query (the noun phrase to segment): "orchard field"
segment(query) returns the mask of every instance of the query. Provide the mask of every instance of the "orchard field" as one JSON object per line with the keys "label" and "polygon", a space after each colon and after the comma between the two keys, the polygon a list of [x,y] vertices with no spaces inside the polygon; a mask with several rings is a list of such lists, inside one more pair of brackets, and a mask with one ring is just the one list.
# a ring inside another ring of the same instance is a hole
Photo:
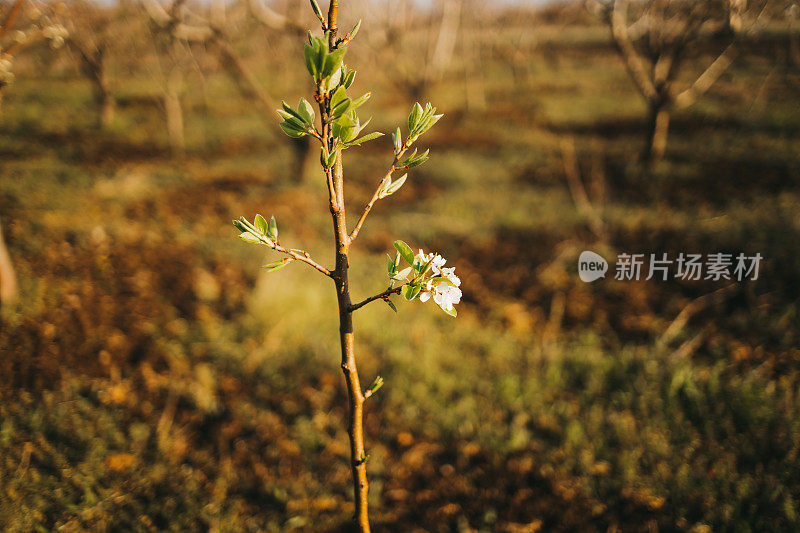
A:
{"label": "orchard field", "polygon": [[[418,10],[405,41],[392,48],[366,33],[355,40],[347,64],[359,70],[354,89],[374,93],[364,108],[374,130],[391,133],[417,100],[430,101],[446,115],[418,144],[432,153],[398,193],[376,205],[353,253],[351,283],[358,300],[385,289],[386,254],[401,235],[412,247],[441,252],[460,274],[464,296],[455,320],[432,306],[398,302],[398,314],[378,301],[356,315],[356,343],[363,382],[381,374],[386,384],[365,408],[372,523],[376,531],[532,532],[537,531],[797,531],[800,523],[800,63],[792,62],[792,36],[772,26],[750,36],[734,63],[694,105],[673,115],[665,157],[646,172],[637,161],[645,137],[646,107],[602,23],[579,6],[537,11],[523,5],[465,10],[451,59],[438,75],[415,86],[426,61],[414,46],[433,48],[438,11]],[[117,5],[112,24],[122,24],[108,60],[117,112],[105,129],[99,129],[91,85],[75,66],[75,51],[40,46],[19,57],[15,83],[4,90],[0,124],[0,221],[19,284],[17,302],[4,306],[0,323],[0,524],[5,531],[347,531],[353,510],[346,430],[347,405],[338,352],[336,301],[330,282],[302,264],[267,274],[259,267],[277,257],[237,240],[233,217],[276,214],[284,241],[306,249],[327,265],[334,260],[324,177],[313,164],[303,171],[272,110],[261,110],[238,89],[208,46],[183,44],[170,52],[183,71],[184,154],[171,151],[160,94],[166,62],[147,16],[137,5]],[[578,255],[585,249],[610,259],[622,253],[760,253],[763,257],[758,281],[615,281],[613,268],[604,279],[584,284],[577,275]],[[291,102],[310,92],[302,61],[302,35],[265,29],[242,14],[230,43],[271,98]],[[347,153],[349,217],[369,198],[392,155],[390,134]],[[720,51],[713,40],[693,50],[682,75],[695,77]],[[342,1],[342,27],[352,27],[364,5]],[[588,209],[574,189],[576,178],[585,185]],[[292,18],[296,7],[274,4]]]}

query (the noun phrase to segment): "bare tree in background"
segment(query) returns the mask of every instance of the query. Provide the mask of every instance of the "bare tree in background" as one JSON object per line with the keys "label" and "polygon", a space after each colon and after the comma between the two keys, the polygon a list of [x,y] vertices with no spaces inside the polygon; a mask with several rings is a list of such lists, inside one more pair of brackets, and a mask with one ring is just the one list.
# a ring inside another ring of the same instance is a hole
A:
{"label": "bare tree in background", "polygon": [[[305,38],[308,29],[296,20],[287,17],[277,12],[268,6],[265,0],[249,0],[248,5],[252,17],[268,29],[286,34],[295,36],[299,39]],[[296,179],[301,180],[305,179],[313,169],[317,157],[312,153],[310,140],[307,136],[291,140],[291,145],[295,154]],[[272,111],[275,106],[265,101],[266,105],[261,109],[269,115],[271,121],[276,117]]]}
{"label": "bare tree in background", "polygon": [[[609,25],[615,46],[622,57],[629,73],[648,106],[646,142],[642,155],[642,162],[648,167],[662,158],[665,152],[671,114],[674,110],[687,108],[708,91],[733,62],[739,50],[739,41],[749,8],[747,0],[649,0],[644,2],[625,0],[586,0],[587,5]],[[704,71],[687,86],[678,79],[691,49],[707,41],[723,42],[722,49]]]}
{"label": "bare tree in background", "polygon": [[452,66],[461,28],[462,12],[466,0],[437,0],[436,6],[426,19],[412,0],[405,0],[398,2],[393,1],[385,12],[382,31],[369,32],[370,47],[377,52],[376,60],[388,54],[401,59],[394,66],[390,74],[398,79],[395,86],[403,90],[411,102],[423,99],[433,84],[441,80],[447,70]]}
{"label": "bare tree in background", "polygon": [[192,42],[205,42],[212,33],[207,26],[195,26],[184,22],[185,12],[185,0],[173,0],[166,8],[155,0],[142,0],[142,4],[153,22],[154,30],[154,42],[160,61],[162,96],[163,105],[167,127],[168,142],[173,156],[182,156],[185,152],[184,120],[181,99],[184,88],[185,71],[188,70],[189,63],[185,47]]}
{"label": "bare tree in background", "polygon": [[105,7],[87,3],[81,0],[77,0],[69,3],[64,15],[65,25],[69,33],[65,40],[69,48],[77,54],[81,71],[92,84],[93,98],[98,110],[98,126],[102,129],[108,129],[114,118],[116,104],[108,74],[108,53],[113,40],[114,28],[112,11]]}
{"label": "bare tree in background", "polygon": [[[180,63],[182,51],[179,47],[183,44],[203,44],[215,53],[222,68],[230,75],[243,97],[253,102],[260,113],[269,123],[276,123],[278,118],[274,111],[276,104],[245,64],[231,43],[225,30],[226,16],[226,6],[222,0],[211,2],[208,16],[202,16],[194,12],[190,13],[183,9],[184,0],[175,0],[166,8],[156,0],[142,0],[143,5],[159,31],[167,38],[171,47],[166,54],[170,61],[166,81],[165,102],[170,136],[178,146],[178,152],[183,152],[183,114],[180,102],[180,94],[183,81]],[[255,19],[270,29],[296,35],[298,39],[306,34],[306,30],[299,24],[276,12],[260,0],[250,0],[249,8]],[[307,138],[290,140],[295,156],[295,167],[297,171],[297,179],[302,179],[310,167],[310,144]]]}

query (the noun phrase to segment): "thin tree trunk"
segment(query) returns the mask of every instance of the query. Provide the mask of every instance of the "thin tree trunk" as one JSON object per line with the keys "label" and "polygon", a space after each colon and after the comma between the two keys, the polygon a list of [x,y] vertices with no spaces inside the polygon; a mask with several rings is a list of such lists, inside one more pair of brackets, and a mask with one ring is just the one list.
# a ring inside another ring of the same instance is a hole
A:
{"label": "thin tree trunk", "polygon": [[438,80],[450,62],[453,55],[459,31],[461,12],[461,0],[442,0],[442,17],[439,28],[436,43],[431,57],[426,66],[425,78],[429,82]]}
{"label": "thin tree trunk", "polygon": [[95,51],[91,52],[86,45],[70,37],[67,42],[78,54],[82,63],[80,69],[92,84],[93,98],[98,108],[98,117],[97,126],[103,130],[108,129],[114,118],[116,103],[106,74],[105,53],[104,47],[97,47]]}
{"label": "thin tree trunk", "polygon": [[648,168],[657,163],[663,158],[666,148],[668,136],[670,117],[670,111],[667,105],[659,103],[651,103],[649,107],[647,123],[647,127],[646,142],[642,156],[642,161]]}
{"label": "thin tree trunk", "polygon": [[116,102],[111,92],[102,61],[101,62],[98,69],[93,77],[94,89],[94,99],[99,108],[98,125],[101,129],[105,130],[109,128],[113,121],[115,113]]}
{"label": "thin tree trunk", "polygon": [[[344,184],[341,151],[339,151],[334,168],[325,170],[329,191],[329,200],[334,229],[336,249],[336,267],[332,276],[336,287],[340,324],[341,366],[348,389],[349,411],[348,432],[350,444],[350,457],[354,491],[355,507],[354,522],[360,533],[370,533],[368,513],[368,483],[366,471],[366,457],[363,430],[363,408],[365,397],[361,387],[355,359],[352,308],[348,278],[350,237],[347,230],[344,197]],[[321,102],[320,107],[322,118],[322,137],[326,150],[331,153],[333,138],[331,130],[329,102]],[[331,0],[328,13],[329,45],[330,49],[336,48],[338,0]]]}
{"label": "thin tree trunk", "polygon": [[349,403],[349,415],[348,430],[355,501],[354,520],[361,533],[368,533],[370,529],[368,517],[368,483],[366,469],[366,457],[363,432],[363,406],[365,398],[361,388],[354,352],[354,338],[348,270],[349,237],[346,229],[343,189],[343,176],[340,153],[333,171],[333,181],[337,197],[331,209],[336,239],[336,267],[333,278],[336,286],[340,323],[341,367],[347,384]]}
{"label": "thin tree trunk", "polygon": [[164,96],[164,103],[167,125],[168,142],[173,156],[180,157],[185,153],[185,142],[184,133],[183,112],[180,99],[180,86],[182,82],[182,77],[177,67],[173,67],[168,76]]}

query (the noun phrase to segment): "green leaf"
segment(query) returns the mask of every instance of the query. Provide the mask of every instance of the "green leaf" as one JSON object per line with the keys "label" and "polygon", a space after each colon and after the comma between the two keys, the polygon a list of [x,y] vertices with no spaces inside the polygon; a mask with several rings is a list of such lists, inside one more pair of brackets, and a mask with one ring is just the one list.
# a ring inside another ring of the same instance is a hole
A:
{"label": "green leaf", "polygon": [[334,108],[331,111],[333,120],[337,120],[345,114],[351,106],[350,100],[346,99]]}
{"label": "green leaf", "polygon": [[336,161],[337,155],[337,150],[335,150],[328,156],[327,161],[327,167],[329,168],[333,167]]}
{"label": "green leaf", "polygon": [[305,122],[305,120],[301,114],[286,103],[282,101],[282,110],[278,110],[278,113],[287,120],[293,118],[297,120],[301,123]]}
{"label": "green leaf", "polygon": [[394,181],[389,181],[383,189],[380,194],[380,199],[388,196],[400,189],[406,180],[408,175],[404,174],[403,176],[398,179]]}
{"label": "green leaf", "polygon": [[385,300],[388,306],[396,313],[398,312],[397,308],[394,303],[390,300],[386,299],[388,300]]}
{"label": "green leaf", "polygon": [[409,157],[404,160],[401,164],[402,167],[411,168],[422,164],[429,159],[429,150],[426,150],[424,153],[417,155],[417,150],[415,149]]}
{"label": "green leaf", "polygon": [[433,261],[433,259],[431,259],[420,267],[418,271],[418,279],[422,279],[424,276],[428,271]]}
{"label": "green leaf", "polygon": [[256,244],[260,244],[262,241],[255,235],[249,232],[244,232],[239,235],[241,239],[249,243]]}
{"label": "green leaf", "polygon": [[396,155],[398,153],[399,153],[402,147],[402,137],[400,127],[398,127],[396,131],[393,135],[393,141]]}
{"label": "green leaf", "polygon": [[387,269],[388,273],[388,276],[391,277],[396,273],[396,268],[397,268],[391,255],[387,254],[388,265]]}
{"label": "green leaf", "polygon": [[448,278],[443,276],[435,276],[430,279],[431,282],[436,283],[445,283],[454,286],[453,282]]}
{"label": "green leaf", "polygon": [[423,273],[425,272],[423,268],[426,264],[430,264],[428,263],[424,263],[422,259],[419,257],[415,257],[414,263],[412,265],[413,271],[414,269],[415,274],[419,275]]}
{"label": "green leaf", "polygon": [[361,106],[362,105],[371,98],[371,92],[367,92],[356,100],[353,100],[352,105],[353,109],[355,109]]}
{"label": "green leaf", "polygon": [[264,265],[262,266],[268,271],[266,272],[271,272],[279,270],[287,265],[295,259],[286,258],[282,260]]}
{"label": "green leaf", "polygon": [[362,21],[360,18],[358,22],[346,35],[345,40],[349,41],[353,39],[357,34],[360,28]]}
{"label": "green leaf", "polygon": [[307,127],[304,121],[295,117],[285,118],[285,122],[294,129],[300,131],[306,131]]}
{"label": "green leaf", "polygon": [[330,102],[331,110],[334,120],[336,120],[343,116],[346,111],[351,107],[351,100],[347,98],[345,88],[341,86],[334,92]]}
{"label": "green leaf", "polygon": [[298,113],[302,120],[307,124],[314,124],[315,115],[314,110],[310,103],[301,97],[298,104]]}
{"label": "green leaf", "polygon": [[263,216],[259,214],[257,214],[254,219],[254,225],[257,230],[263,234],[267,234],[268,228],[267,223]]}
{"label": "green leaf", "polygon": [[314,79],[318,79],[317,56],[315,47],[311,44],[304,44],[304,57],[308,71]]}
{"label": "green leaf", "polygon": [[437,114],[439,115],[434,115],[427,121],[423,132],[428,130],[429,129],[440,120],[443,116],[443,114]]}
{"label": "green leaf", "polygon": [[311,6],[314,13],[317,17],[323,24],[324,26],[325,20],[321,10],[316,0],[310,0]]}
{"label": "green leaf", "polygon": [[319,38],[315,38],[315,43],[317,50],[316,62],[317,67],[318,75],[320,79],[327,77],[324,73],[324,68],[325,62],[329,52],[328,45],[328,32],[326,32],[324,38],[324,39]]}
{"label": "green leaf", "polygon": [[418,101],[413,107],[411,112],[408,118],[408,126],[410,131],[413,131],[415,129],[420,116],[423,112],[423,111]]}
{"label": "green leaf", "polygon": [[378,132],[374,132],[352,141],[347,145],[352,146],[356,146],[368,141],[373,140],[384,135],[383,133]]}
{"label": "green leaf", "polygon": [[369,394],[369,395],[373,395],[383,386],[384,382],[383,378],[381,376],[377,376],[370,387],[368,388]]}
{"label": "green leaf", "polygon": [[244,225],[241,221],[237,220],[233,220],[232,222],[235,227],[241,232],[247,232],[248,230],[247,226]]}
{"label": "green leaf", "polygon": [[300,138],[306,136],[308,133],[295,127],[288,121],[280,124],[281,129],[289,136],[293,138]]}
{"label": "green leaf", "polygon": [[333,94],[331,97],[330,104],[331,108],[334,108],[342,102],[347,100],[346,92],[345,88],[340,86]]}
{"label": "green leaf", "polygon": [[329,92],[330,88],[335,88],[339,86],[342,78],[344,69],[344,64],[339,69],[335,69],[331,77],[326,80],[326,86]]}
{"label": "green leaf", "polygon": [[455,317],[457,316],[457,312],[455,308],[450,308],[452,309],[443,309],[444,312],[453,317]]}
{"label": "green leaf", "polygon": [[[371,122],[371,118],[370,118],[365,122],[362,124],[358,121],[358,117],[356,117],[356,126],[352,138],[348,140],[351,141],[356,138],[358,134]],[[355,115],[355,112],[352,113]]]}
{"label": "green leaf", "polygon": [[394,241],[394,246],[406,262],[411,266],[414,262],[414,254],[412,250],[408,244],[401,240]]}
{"label": "green leaf", "polygon": [[410,136],[415,138],[424,133],[429,129],[443,116],[442,114],[436,115],[436,108],[429,103],[427,103],[424,109],[416,104],[412,114],[416,111],[417,113],[413,128],[409,122]]}
{"label": "green leaf", "polygon": [[345,88],[349,88],[352,84],[354,81],[356,75],[356,71],[352,70],[347,73],[344,79],[344,80],[343,84]]}
{"label": "green leaf", "polygon": [[422,287],[418,285],[404,285],[401,289],[401,293],[406,300],[411,301],[418,296],[421,291]]}
{"label": "green leaf", "polygon": [[344,128],[353,128],[357,126],[359,122],[358,118],[353,109],[349,111],[337,120],[336,124]]}
{"label": "green leaf", "polygon": [[326,55],[323,65],[321,69],[322,77],[325,78],[329,77],[336,69],[341,67],[347,48],[340,48]]}
{"label": "green leaf", "polygon": [[[265,230],[264,233],[267,233],[270,238],[274,241],[277,241],[278,237],[278,232],[276,220],[273,214],[269,222],[268,231]],[[266,221],[264,221],[265,225],[266,227]],[[263,216],[262,219],[263,221]]]}
{"label": "green leaf", "polygon": [[252,232],[255,234],[259,233],[258,232],[257,228],[252,224],[244,217],[240,217],[240,223],[246,227],[246,231]]}
{"label": "green leaf", "polygon": [[348,143],[353,141],[357,136],[361,128],[357,124],[355,127],[342,128],[340,132],[340,138],[343,142]]}

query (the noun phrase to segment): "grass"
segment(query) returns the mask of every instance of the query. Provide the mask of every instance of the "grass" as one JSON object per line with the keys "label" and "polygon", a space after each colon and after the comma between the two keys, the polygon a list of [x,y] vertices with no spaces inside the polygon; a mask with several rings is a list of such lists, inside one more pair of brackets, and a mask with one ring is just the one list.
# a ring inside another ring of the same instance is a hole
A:
{"label": "grass", "polygon": [[[356,298],[382,289],[385,255],[395,238],[442,252],[461,274],[466,294],[457,321],[417,303],[402,305],[397,316],[379,301],[356,315],[356,341],[364,381],[382,374],[387,384],[369,404],[366,420],[373,516],[380,531],[646,531],[791,531],[798,528],[800,421],[798,410],[798,295],[798,95],[774,75],[757,106],[752,92],[764,82],[764,57],[748,58],[695,107],[676,116],[666,162],[647,180],[633,164],[643,132],[643,107],[618,60],[606,48],[569,48],[585,38],[571,34],[556,64],[537,55],[518,84],[503,59],[486,58],[488,110],[466,112],[455,82],[437,85],[429,97],[449,114],[425,140],[434,154],[398,194],[376,206],[352,259]],[[23,79],[6,94],[0,147],[5,159],[0,197],[5,232],[22,284],[22,302],[3,314],[0,422],[0,523],[9,531],[107,529],[253,531],[343,531],[351,511],[345,404],[339,370],[333,288],[313,271],[299,264],[267,276],[258,271],[266,255],[236,241],[231,218],[276,213],[284,241],[330,263],[330,227],[322,182],[290,180],[291,152],[274,126],[264,125],[225,81],[210,76],[206,90],[215,97],[206,108],[196,88],[188,90],[187,158],[169,159],[158,107],[142,100],[153,88],[140,80],[122,83],[123,103],[111,134],[93,132],[88,89],[72,78]],[[674,339],[661,343],[661,334],[691,300],[722,287],[712,282],[579,282],[574,264],[581,249],[621,252],[759,251],[766,259],[761,280],[735,286],[692,316]],[[584,174],[599,159],[608,184],[604,215],[609,238],[599,243],[575,208],[562,175],[560,137],[575,137]],[[391,148],[385,137],[362,149],[347,162],[351,218],[379,180]],[[378,97],[370,104],[378,129],[388,131],[404,112],[393,96]]]}

